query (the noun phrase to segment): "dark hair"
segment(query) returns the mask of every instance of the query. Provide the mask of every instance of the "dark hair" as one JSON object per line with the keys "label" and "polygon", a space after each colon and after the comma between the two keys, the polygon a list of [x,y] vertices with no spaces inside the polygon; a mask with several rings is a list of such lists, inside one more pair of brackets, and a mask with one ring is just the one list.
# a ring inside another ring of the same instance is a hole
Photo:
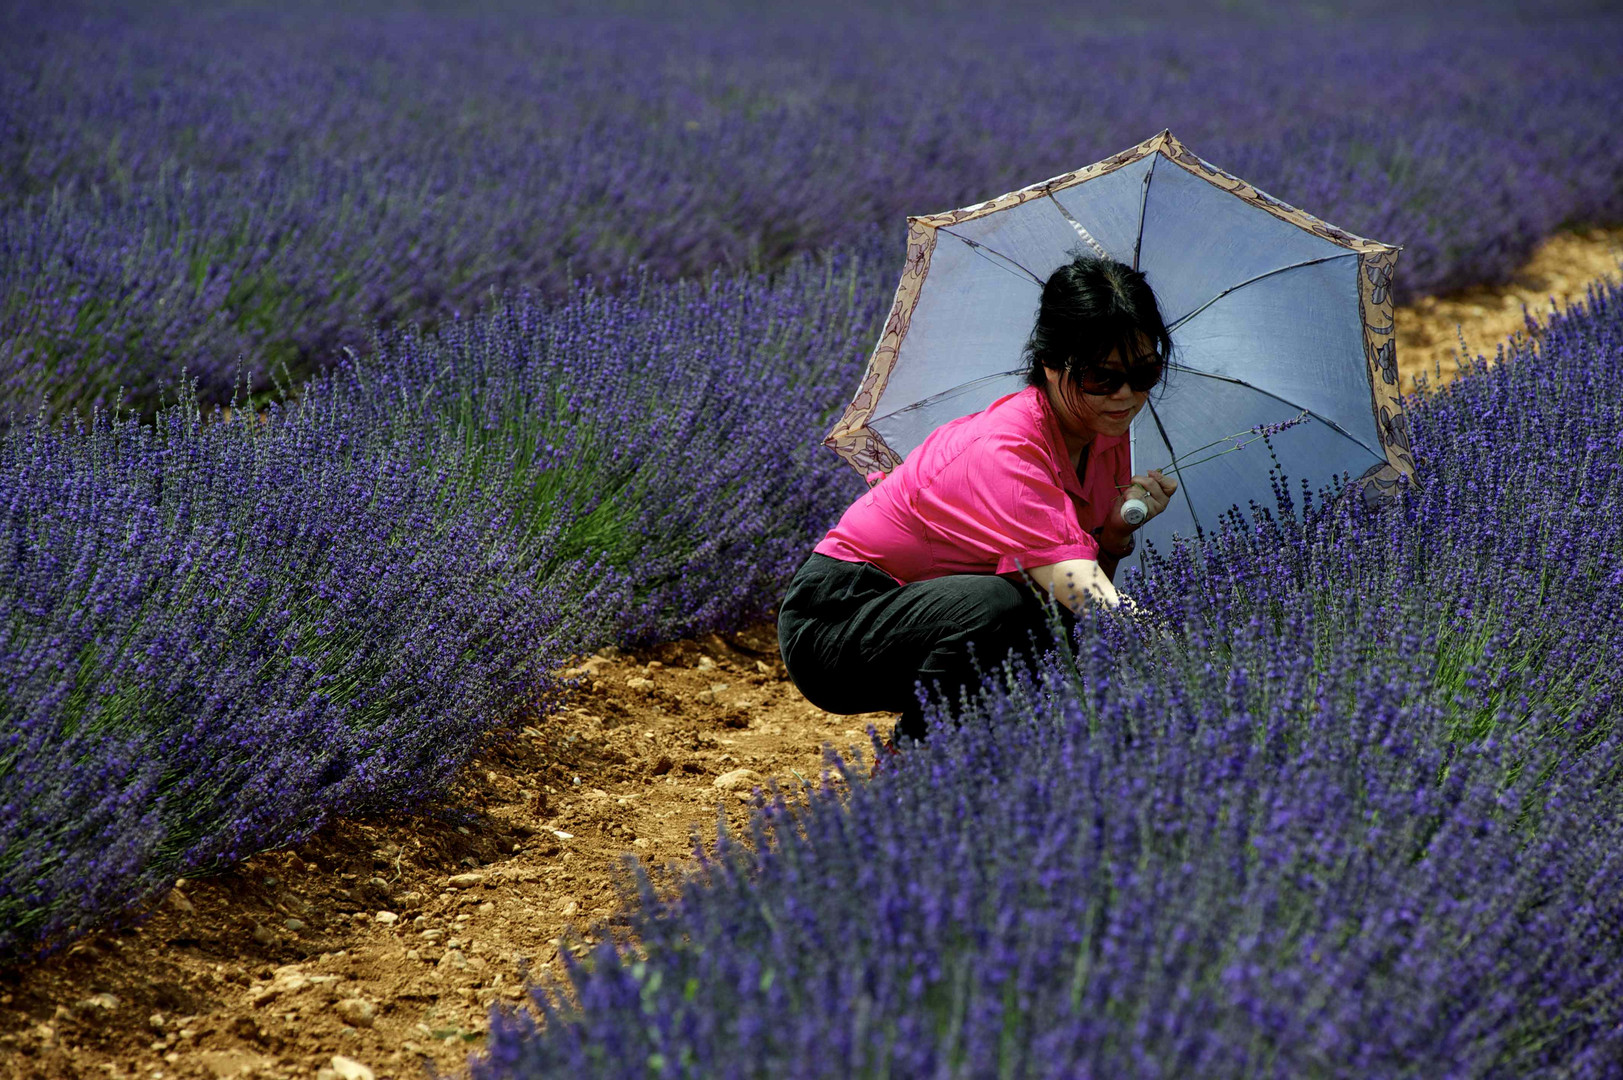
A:
{"label": "dark hair", "polygon": [[[1120,262],[1079,253],[1048,276],[1034,326],[1024,350],[1028,384],[1041,387],[1046,381],[1044,368],[1056,369],[1075,385],[1083,371],[1100,364],[1118,347],[1124,364],[1133,365],[1140,336],[1147,338],[1163,362],[1171,359],[1172,342],[1153,293],[1143,274]],[[1165,373],[1159,386],[1166,386]]]}

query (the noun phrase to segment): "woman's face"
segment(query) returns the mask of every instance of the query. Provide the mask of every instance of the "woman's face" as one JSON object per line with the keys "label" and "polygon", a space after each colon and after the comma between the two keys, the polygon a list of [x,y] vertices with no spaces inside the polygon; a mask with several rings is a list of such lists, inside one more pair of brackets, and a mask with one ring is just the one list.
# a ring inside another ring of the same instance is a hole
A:
{"label": "woman's face", "polygon": [[[1123,382],[1108,393],[1089,392],[1090,385],[1099,385],[1087,376],[1072,381],[1055,369],[1049,368],[1045,370],[1050,398],[1069,441],[1091,442],[1095,435],[1125,435],[1134,419],[1148,398],[1148,390],[1135,391],[1129,383]],[[1125,364],[1119,349],[1113,350],[1094,370],[1108,382],[1111,372],[1140,371],[1160,363],[1147,339],[1139,338],[1140,353],[1131,365]]]}

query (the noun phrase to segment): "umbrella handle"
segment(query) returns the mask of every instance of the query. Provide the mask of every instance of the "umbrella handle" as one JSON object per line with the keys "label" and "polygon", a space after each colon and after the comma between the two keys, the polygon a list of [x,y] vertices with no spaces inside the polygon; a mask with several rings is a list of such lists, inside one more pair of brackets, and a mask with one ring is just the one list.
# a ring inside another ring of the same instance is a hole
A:
{"label": "umbrella handle", "polygon": [[1136,526],[1141,524],[1148,516],[1148,506],[1142,499],[1133,498],[1125,501],[1122,507],[1122,518],[1129,525]]}

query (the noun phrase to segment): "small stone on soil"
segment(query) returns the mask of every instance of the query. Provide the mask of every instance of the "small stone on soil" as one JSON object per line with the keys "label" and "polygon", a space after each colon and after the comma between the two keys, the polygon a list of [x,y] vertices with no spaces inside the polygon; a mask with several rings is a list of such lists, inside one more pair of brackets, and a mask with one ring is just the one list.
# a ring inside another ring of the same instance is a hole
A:
{"label": "small stone on soil", "polygon": [[372,1027],[375,1021],[376,1011],[372,1003],[360,998],[350,998],[338,1002],[335,1007],[335,1011],[345,1022],[357,1027]]}
{"label": "small stone on soil", "polygon": [[713,781],[713,786],[719,790],[732,791],[748,786],[753,786],[760,783],[762,778],[758,773],[746,768],[738,768],[722,774]]}
{"label": "small stone on soil", "polygon": [[375,1080],[375,1074],[371,1068],[360,1062],[343,1055],[334,1055],[331,1060],[331,1071],[341,1080]]}

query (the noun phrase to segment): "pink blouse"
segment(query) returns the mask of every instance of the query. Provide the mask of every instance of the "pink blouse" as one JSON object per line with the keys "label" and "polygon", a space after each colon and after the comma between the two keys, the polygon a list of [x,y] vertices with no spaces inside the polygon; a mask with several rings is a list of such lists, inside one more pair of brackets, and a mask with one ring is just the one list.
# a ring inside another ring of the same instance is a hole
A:
{"label": "pink blouse", "polygon": [[1049,565],[1068,559],[1097,559],[1099,548],[1089,531],[1101,527],[1114,507],[1119,486],[1130,482],[1130,452],[1127,436],[1096,436],[1088,452],[1084,482],[1071,467],[1058,422],[1042,389],[1029,387],[996,400],[981,412],[948,422],[930,434],[896,469],[851,505],[814,551],[840,560],[871,562],[903,584],[961,573],[1000,573]]}

